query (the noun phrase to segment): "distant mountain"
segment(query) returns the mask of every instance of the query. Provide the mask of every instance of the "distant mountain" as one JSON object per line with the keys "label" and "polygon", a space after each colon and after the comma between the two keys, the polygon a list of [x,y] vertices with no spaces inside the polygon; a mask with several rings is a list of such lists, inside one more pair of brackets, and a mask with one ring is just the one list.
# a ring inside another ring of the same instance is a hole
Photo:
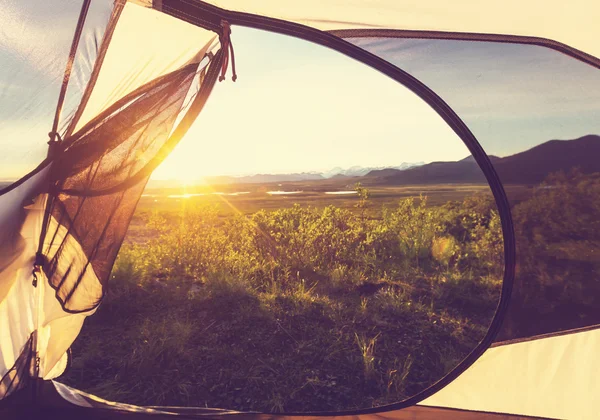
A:
{"label": "distant mountain", "polygon": [[502,159],[499,164],[494,164],[502,181],[506,183],[538,183],[544,180],[548,174],[560,171],[567,171],[577,166],[583,173],[591,173],[600,171],[600,135],[588,135],[574,140],[552,140],[534,147],[528,150]]}
{"label": "distant mountain", "polygon": [[234,183],[265,183],[286,182],[301,181],[316,180],[320,180],[325,179],[321,174],[317,173],[293,173],[289,174],[258,174],[250,176],[236,177]]}
{"label": "distant mountain", "polygon": [[460,161],[456,162],[434,162],[417,167],[404,170],[388,169],[371,171],[364,178],[365,185],[381,184],[390,185],[426,184],[445,183],[476,183],[485,182],[485,178],[482,173],[479,167],[475,161]]}
{"label": "distant mountain", "polygon": [[421,161],[419,162],[404,162],[397,166],[393,167],[393,169],[404,170],[409,169],[415,167],[421,166],[425,164],[425,162]]}
{"label": "distant mountain", "polygon": [[[279,174],[259,174],[243,176],[219,176],[205,177],[195,182],[185,182],[178,180],[150,180],[148,184],[148,188],[161,188],[174,187],[193,184],[200,184],[207,183],[212,185],[243,184],[255,183],[259,184],[270,183],[309,181],[315,181],[329,179],[339,179],[364,176],[371,171],[376,170],[382,170],[386,167],[377,167],[379,168],[357,166],[353,166],[346,169],[338,167],[322,172],[310,172]],[[404,162],[392,169],[397,170],[402,170],[424,164],[424,162],[410,163]]]}
{"label": "distant mountain", "polygon": [[403,170],[392,168],[385,168],[383,169],[374,169],[368,172],[365,176],[370,177],[385,177],[392,176]]}
{"label": "distant mountain", "polygon": [[368,173],[372,168],[359,166],[353,166],[349,168],[341,171],[337,174],[343,175],[350,176],[362,176]]}
{"label": "distant mountain", "polygon": [[389,169],[403,170],[422,165],[425,163],[423,162],[403,162],[399,165],[395,166],[365,167],[359,166],[353,166],[349,168],[345,169],[338,167],[328,171],[323,172],[322,175],[325,178],[332,178],[337,175],[341,175],[349,177],[365,176],[371,172],[374,171]]}
{"label": "distant mountain", "polygon": [[337,175],[344,175],[344,169],[340,167],[336,167],[327,171],[322,172],[321,175],[325,178],[331,178]]}
{"label": "distant mountain", "polygon": [[[366,185],[396,185],[454,183],[486,183],[486,179],[472,155],[459,161],[449,162],[433,162],[426,165],[422,162],[412,163],[404,162],[394,167],[369,167],[355,166],[345,169],[338,167],[320,173],[312,172],[281,174],[260,174],[236,177],[230,176],[208,177],[203,180],[212,185],[257,183],[258,184],[306,181],[316,181],[330,179],[358,178]],[[534,147],[526,151],[502,158],[491,155],[489,157],[502,182],[509,184],[536,184],[544,180],[548,174],[562,170],[566,171],[578,166],[583,173],[600,172],[600,135],[588,135],[574,140],[552,140]],[[172,180],[168,181],[150,180],[149,188],[177,186],[183,182]]]}
{"label": "distant mountain", "polygon": [[[489,156],[502,182],[510,184],[534,184],[543,181],[548,174],[562,170],[567,171],[575,167],[579,168],[584,173],[600,172],[600,135],[588,135],[574,140],[552,140],[534,147],[526,151],[502,158]],[[417,167],[404,170],[387,169],[370,171],[364,178],[364,184],[369,185],[381,184],[388,185],[424,184],[447,183],[486,183],[485,178],[473,157],[470,156],[459,161],[453,162],[434,162]]]}
{"label": "distant mountain", "polygon": [[[460,161],[461,162],[476,162],[474,156],[472,155],[470,155]],[[488,155],[489,158],[492,163],[496,162],[502,159],[502,158],[492,155]]]}

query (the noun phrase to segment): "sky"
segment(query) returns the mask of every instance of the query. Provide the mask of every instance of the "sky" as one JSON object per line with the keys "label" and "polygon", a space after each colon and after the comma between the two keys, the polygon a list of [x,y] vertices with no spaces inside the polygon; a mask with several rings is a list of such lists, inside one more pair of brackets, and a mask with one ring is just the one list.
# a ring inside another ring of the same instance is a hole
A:
{"label": "sky", "polygon": [[[234,28],[233,36],[239,77],[237,82],[228,81],[217,84],[211,98],[194,126],[172,155],[155,173],[154,178],[193,178],[199,173],[208,175],[323,171],[334,167],[367,166],[396,166],[403,162],[456,161],[470,155],[463,143],[431,108],[406,88],[377,71],[327,48],[289,37],[243,28]],[[429,85],[461,116],[490,155],[505,156],[520,152],[551,139],[572,139],[591,133],[600,133],[600,71],[552,50],[535,46],[450,41],[354,39],[354,43],[398,65]]]}
{"label": "sky", "polygon": [[234,28],[233,39],[238,77],[235,83],[228,79],[216,85],[206,106],[184,139],[172,154],[155,173],[154,179],[175,177],[192,178],[196,175],[239,175],[259,173],[285,173],[328,170],[336,167],[367,166],[396,166],[404,162],[461,159],[468,155],[467,149],[442,119],[419,98],[395,81],[356,61],[329,49],[292,38],[243,28]]}
{"label": "sky", "polygon": [[352,42],[385,59],[405,70],[425,83],[446,101],[469,127],[488,154],[504,156],[519,152],[551,139],[572,139],[588,134],[600,134],[600,70],[554,50],[532,45],[442,40],[424,40],[394,39],[390,40],[355,38]]}
{"label": "sky", "polygon": [[[442,119],[417,96],[386,76],[335,51],[294,38],[234,26],[232,36],[239,80],[217,83],[205,108],[184,139],[155,172],[152,178],[193,180],[203,176],[324,171],[335,167],[366,166],[395,166],[405,162],[425,162],[462,159],[468,155],[467,149]],[[555,51],[540,47],[453,41],[353,39],[354,43],[390,61],[422,80],[442,97],[464,120],[490,155],[507,156],[552,139],[572,139],[588,133],[600,133],[600,71]],[[0,155],[0,179],[16,179],[35,167],[45,154],[46,143],[64,65],[62,49],[67,51],[72,34],[69,24],[78,12],[78,2],[68,2],[63,10],[49,12],[12,2],[0,4],[0,21],[10,21],[14,30],[0,24],[0,62],[8,65],[0,66],[0,146],[5,152]],[[107,10],[101,1],[95,14],[98,29],[92,25],[84,43],[88,58],[92,56]],[[75,83],[82,83],[89,69],[82,65],[82,73],[75,76]]]}

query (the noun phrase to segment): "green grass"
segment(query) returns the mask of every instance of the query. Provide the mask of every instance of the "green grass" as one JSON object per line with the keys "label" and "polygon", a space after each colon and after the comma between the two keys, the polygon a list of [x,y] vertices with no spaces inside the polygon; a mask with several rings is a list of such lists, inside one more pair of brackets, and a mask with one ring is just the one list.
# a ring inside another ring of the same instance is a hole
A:
{"label": "green grass", "polygon": [[439,380],[463,359],[485,335],[499,298],[502,274],[502,242],[498,216],[488,195],[480,195],[439,206],[424,198],[381,199],[376,191],[368,196],[334,199],[335,205],[295,205],[259,211],[246,204],[240,211],[223,213],[223,207],[208,205],[166,210],[138,208],[147,224],[123,247],[113,273],[108,296],[96,314],[88,320],[73,350],[73,365],[62,381],[108,399],[146,405],[191,405],[277,412],[338,410],[379,406],[408,398]]}
{"label": "green grass", "polygon": [[[73,365],[61,381],[108,399],[146,405],[188,405],[263,411],[322,411],[372,407],[399,401],[427,388],[455,367],[484,337],[500,296],[504,256],[500,221],[488,191],[479,186],[432,186],[371,190],[367,196],[324,197],[314,191],[303,197],[236,196],[225,202],[215,196],[176,201],[143,199],[113,272],[108,295],[96,314],[88,319],[73,349]],[[600,323],[600,286],[594,273],[600,272],[600,176],[575,173],[552,176],[537,188],[509,187],[518,252],[517,282],[499,339],[517,338]],[[427,198],[417,196],[426,188]]]}

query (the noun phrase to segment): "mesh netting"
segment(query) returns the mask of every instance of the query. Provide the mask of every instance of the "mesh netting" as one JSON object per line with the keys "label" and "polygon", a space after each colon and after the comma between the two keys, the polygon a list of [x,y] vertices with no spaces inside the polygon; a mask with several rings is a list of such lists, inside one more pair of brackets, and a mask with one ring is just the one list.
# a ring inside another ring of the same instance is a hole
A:
{"label": "mesh netting", "polygon": [[[127,230],[128,224],[152,170],[176,143],[189,124],[205,100],[216,77],[204,77],[206,66],[198,72],[198,64],[190,64],[174,72],[159,78],[138,89],[120,100],[60,145],[60,151],[54,161],[51,177],[53,185],[45,223],[44,270],[64,310],[71,312],[82,312],[96,307],[102,299],[112,266]],[[192,104],[175,131],[174,127],[190,93],[190,88],[194,92]],[[216,75],[215,67],[211,64],[208,73]]]}
{"label": "mesh netting", "polygon": [[35,338],[33,334],[25,344],[19,356],[12,367],[4,376],[0,378],[0,395],[3,398],[26,386],[32,377],[27,373],[34,369],[33,357],[34,353],[33,351],[35,344]]}

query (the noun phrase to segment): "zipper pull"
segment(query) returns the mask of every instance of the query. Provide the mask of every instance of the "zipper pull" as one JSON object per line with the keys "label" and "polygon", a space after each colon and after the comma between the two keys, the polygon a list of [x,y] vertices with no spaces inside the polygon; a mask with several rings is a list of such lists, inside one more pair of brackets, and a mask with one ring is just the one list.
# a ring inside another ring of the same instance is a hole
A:
{"label": "zipper pull", "polygon": [[44,258],[43,254],[39,253],[36,253],[35,261],[34,261],[32,273],[33,276],[32,285],[34,288],[37,287],[38,283],[38,278],[37,274],[41,272],[41,269],[44,262]]}
{"label": "zipper pull", "polygon": [[222,32],[220,36],[220,40],[222,48],[224,52],[224,56],[221,69],[221,74],[219,77],[219,81],[225,80],[227,69],[229,65],[229,60],[231,59],[232,76],[232,80],[235,82],[237,79],[237,75],[235,65],[235,59],[233,46],[231,40],[231,27],[228,21],[222,20],[221,22]]}

